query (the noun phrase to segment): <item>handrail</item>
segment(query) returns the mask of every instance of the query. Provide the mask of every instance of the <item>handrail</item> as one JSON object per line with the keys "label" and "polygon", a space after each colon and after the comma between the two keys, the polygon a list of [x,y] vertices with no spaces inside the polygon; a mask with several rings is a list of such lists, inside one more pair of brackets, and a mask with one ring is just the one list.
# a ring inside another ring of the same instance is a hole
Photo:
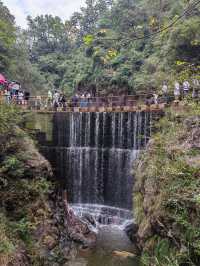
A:
{"label": "handrail", "polygon": [[[75,111],[75,108],[84,109],[89,109],[89,111],[94,109],[105,108],[125,108],[123,109],[130,108],[139,107],[143,105],[149,106],[153,104],[157,104],[159,99],[156,99],[153,94],[149,94],[144,94],[129,95],[115,96],[111,96],[89,97],[81,98],[83,97],[72,98],[66,97],[64,101],[60,101],[56,99],[52,99],[55,97],[50,97],[42,95],[28,97],[28,101],[24,96],[24,98],[18,97],[14,97],[7,100],[7,95],[2,95],[9,104],[14,104],[22,106],[24,108],[32,110],[36,109],[37,110],[44,110],[49,111],[47,110],[53,111],[52,110],[56,111],[58,108],[62,108],[64,110],[69,109],[67,110]],[[168,95],[168,101],[174,100],[174,96]],[[167,101],[161,101],[162,104]]]}

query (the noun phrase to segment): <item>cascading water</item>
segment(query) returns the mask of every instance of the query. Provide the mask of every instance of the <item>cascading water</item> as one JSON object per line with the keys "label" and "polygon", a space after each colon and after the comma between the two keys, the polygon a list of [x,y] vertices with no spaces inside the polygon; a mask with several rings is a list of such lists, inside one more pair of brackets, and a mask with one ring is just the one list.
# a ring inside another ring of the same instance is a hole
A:
{"label": "cascading water", "polygon": [[111,207],[102,205],[90,204],[72,204],[71,207],[73,208],[75,215],[79,216],[80,217],[84,220],[89,221],[91,225],[93,225],[94,228],[98,228],[100,224],[101,225],[109,225],[113,224],[118,226],[123,230],[126,226],[128,223],[132,223],[132,212],[128,210],[119,208],[117,207]]}
{"label": "cascading water", "polygon": [[147,112],[99,113],[76,113],[59,112],[52,114],[37,114],[35,118],[35,127],[42,152],[51,163],[56,177],[67,192],[68,199],[75,214],[88,223],[90,229],[95,230],[97,238],[96,245],[93,251],[87,255],[78,254],[68,265],[95,266],[116,266],[120,265],[127,266],[139,265],[137,260],[114,260],[112,253],[113,251],[120,250],[134,253],[134,245],[130,240],[130,230],[134,230],[132,207],[132,194],[134,179],[133,163],[141,150],[144,149],[151,135],[151,121],[154,120],[154,113]]}
{"label": "cascading water", "polygon": [[[113,209],[107,206],[118,208],[120,214],[120,208],[132,210],[132,191],[134,178],[131,172],[133,163],[137,156],[139,151],[145,147],[150,137],[151,112],[140,112],[130,113],[122,112],[120,113],[55,113],[53,119],[53,139],[52,148],[48,147],[45,153],[56,169],[56,176],[61,179],[68,192],[69,201],[74,204],[77,204],[75,208],[78,214],[83,213],[83,211],[89,210],[100,215],[106,206],[107,210],[107,217],[112,220],[109,214]],[[99,219],[100,221],[105,215],[105,211]],[[126,215],[120,219],[126,219]],[[131,212],[128,213],[130,218]]]}

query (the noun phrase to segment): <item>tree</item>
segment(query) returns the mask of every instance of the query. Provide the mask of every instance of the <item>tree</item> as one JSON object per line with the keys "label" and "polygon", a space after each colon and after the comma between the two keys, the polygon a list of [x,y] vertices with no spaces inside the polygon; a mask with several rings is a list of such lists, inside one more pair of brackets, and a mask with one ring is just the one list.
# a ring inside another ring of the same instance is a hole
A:
{"label": "tree", "polygon": [[68,49],[70,45],[69,43],[68,36],[66,29],[64,24],[59,17],[54,17],[50,15],[44,15],[46,16],[41,15],[33,19],[29,16],[27,17],[28,23],[29,29],[28,27],[27,35],[29,39],[29,41],[31,52],[32,60],[37,60],[40,55],[57,52],[60,52],[65,53]]}
{"label": "tree", "polygon": [[16,38],[15,33],[14,17],[10,14],[9,10],[4,6],[2,2],[0,2],[0,72],[5,72],[9,65],[9,56],[10,50],[15,41]]}

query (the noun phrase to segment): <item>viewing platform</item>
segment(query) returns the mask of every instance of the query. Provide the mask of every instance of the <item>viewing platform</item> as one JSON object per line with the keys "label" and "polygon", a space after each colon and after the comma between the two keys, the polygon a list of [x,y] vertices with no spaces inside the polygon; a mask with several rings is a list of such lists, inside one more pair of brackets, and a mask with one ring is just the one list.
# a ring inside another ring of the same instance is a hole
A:
{"label": "viewing platform", "polygon": [[18,105],[26,111],[29,111],[41,113],[69,112],[79,113],[98,112],[102,113],[105,112],[143,112],[141,111],[150,112],[159,112],[163,110],[167,105],[165,101],[161,98],[157,103],[151,94],[142,94],[140,95],[115,96],[109,97],[111,96],[105,97],[94,97],[82,99],[81,98],[76,101],[72,99],[68,99],[64,102],[59,102],[57,105],[52,99],[52,101],[48,98],[44,96],[40,96],[32,97],[27,101],[21,102],[14,101],[13,103]]}

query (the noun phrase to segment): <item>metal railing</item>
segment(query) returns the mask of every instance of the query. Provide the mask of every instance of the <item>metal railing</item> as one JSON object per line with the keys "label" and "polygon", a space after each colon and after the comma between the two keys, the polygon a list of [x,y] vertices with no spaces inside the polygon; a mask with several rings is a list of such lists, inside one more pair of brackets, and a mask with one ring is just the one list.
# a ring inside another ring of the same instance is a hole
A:
{"label": "metal railing", "polygon": [[[68,110],[69,111],[73,111],[76,109],[86,109],[93,110],[101,108],[114,108],[137,107],[143,105],[147,105],[156,104],[153,94],[140,94],[138,95],[134,95],[112,96],[96,97],[80,98],[82,97],[77,98],[71,97],[73,98],[67,98],[63,101],[56,101],[46,96],[32,96],[27,100],[14,97],[9,99],[5,95],[1,96],[1,101],[8,102],[6,103],[18,105],[25,109],[30,110],[38,110],[55,111],[60,110],[64,111]],[[157,100],[161,103],[166,102],[162,97]],[[170,96],[169,95],[168,100],[172,101],[174,97]]]}

